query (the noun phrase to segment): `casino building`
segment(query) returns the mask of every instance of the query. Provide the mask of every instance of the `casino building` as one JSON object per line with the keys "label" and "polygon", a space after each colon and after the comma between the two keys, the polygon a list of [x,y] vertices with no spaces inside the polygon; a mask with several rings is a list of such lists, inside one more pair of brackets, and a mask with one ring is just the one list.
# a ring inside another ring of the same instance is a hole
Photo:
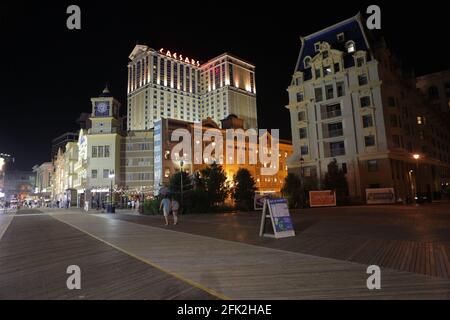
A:
{"label": "casino building", "polygon": [[155,122],[164,118],[194,122],[198,122],[209,117],[218,123],[229,115],[233,114],[244,120],[244,128],[257,128],[256,92],[255,75],[255,66],[230,54],[225,53],[202,64],[198,61],[166,49],[155,50],[144,45],[136,45],[129,57],[131,61],[128,65],[128,102],[127,109],[128,121],[127,126],[129,131],[146,130],[154,127]]}

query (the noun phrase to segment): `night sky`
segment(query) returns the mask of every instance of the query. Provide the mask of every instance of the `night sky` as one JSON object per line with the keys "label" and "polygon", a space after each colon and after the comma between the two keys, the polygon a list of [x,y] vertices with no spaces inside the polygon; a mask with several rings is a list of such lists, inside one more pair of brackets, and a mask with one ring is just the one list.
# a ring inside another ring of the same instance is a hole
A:
{"label": "night sky", "polygon": [[[204,62],[224,52],[232,53],[256,65],[256,81],[258,96],[258,115],[260,128],[280,128],[282,138],[290,138],[289,112],[284,107],[288,102],[286,89],[290,82],[300,48],[299,38],[364,11],[368,4],[378,4],[382,9],[382,27],[389,46],[408,66],[413,66],[418,75],[450,68],[448,56],[448,14],[443,2],[425,1],[420,7],[411,1],[409,5],[402,2],[400,8],[378,1],[362,2],[338,1],[339,6],[313,0],[310,5],[303,1],[296,1],[298,7],[292,8],[292,1],[277,1],[259,5],[236,1],[198,3],[194,1],[166,1],[124,2],[120,5],[114,1],[91,3],[76,1],[48,3],[42,1],[27,4],[16,1],[0,3],[0,152],[12,154],[16,158],[15,168],[30,170],[32,166],[50,160],[51,140],[65,132],[78,130],[75,121],[81,112],[91,112],[90,98],[99,94],[107,81],[114,96],[126,106],[127,65],[129,54],[138,41],[155,49],[163,47]],[[82,31],[71,31],[66,28],[66,8],[71,4],[80,5],[82,13]],[[319,6],[319,12],[312,14],[312,5]]]}

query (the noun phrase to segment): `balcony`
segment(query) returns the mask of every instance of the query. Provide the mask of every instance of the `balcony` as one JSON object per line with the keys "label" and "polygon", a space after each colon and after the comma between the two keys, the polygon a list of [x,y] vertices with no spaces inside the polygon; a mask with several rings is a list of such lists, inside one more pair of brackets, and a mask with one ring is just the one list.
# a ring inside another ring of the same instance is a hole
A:
{"label": "balcony", "polygon": [[324,138],[332,138],[339,137],[343,136],[343,129],[332,129],[334,130],[329,130],[324,132]]}
{"label": "balcony", "polygon": [[321,115],[321,119],[324,120],[334,118],[341,117],[342,115],[342,114],[341,110],[331,110],[333,111],[322,112]]}

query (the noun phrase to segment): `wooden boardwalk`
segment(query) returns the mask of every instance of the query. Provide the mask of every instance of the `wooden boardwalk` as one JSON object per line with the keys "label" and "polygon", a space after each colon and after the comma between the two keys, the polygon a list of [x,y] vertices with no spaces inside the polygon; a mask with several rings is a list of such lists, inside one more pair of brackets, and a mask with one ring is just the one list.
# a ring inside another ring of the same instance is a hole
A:
{"label": "wooden boardwalk", "polygon": [[[114,219],[107,215],[98,216],[83,214],[53,214],[53,217],[131,255],[181,277],[192,281],[230,298],[237,299],[450,299],[450,280],[382,268],[382,291],[369,291],[366,286],[366,271],[367,265],[314,256],[296,252],[282,250],[162,229]],[[387,248],[391,255],[396,255]],[[276,243],[284,243],[282,239]]]}
{"label": "wooden boardwalk", "polygon": [[[107,245],[73,228],[46,215],[19,215],[15,216],[0,216],[0,299],[160,299],[215,299],[218,298],[147,264]],[[69,265],[78,265],[81,269],[81,290],[68,290],[66,284],[67,277],[66,270]],[[6,231],[2,237],[2,230]]]}
{"label": "wooden boardwalk", "polygon": [[[417,213],[413,207],[389,207],[389,209],[376,207],[327,209],[322,211],[311,208],[293,216],[297,237],[279,240],[258,237],[259,216],[254,214],[228,215],[189,215],[182,218],[182,223],[175,229],[183,232],[245,243],[264,247],[289,251],[369,265],[373,264],[392,269],[443,278],[450,279],[450,205],[425,209],[423,213]],[[124,214],[117,214],[109,217],[116,219],[162,228],[161,217],[147,216],[135,216]]]}

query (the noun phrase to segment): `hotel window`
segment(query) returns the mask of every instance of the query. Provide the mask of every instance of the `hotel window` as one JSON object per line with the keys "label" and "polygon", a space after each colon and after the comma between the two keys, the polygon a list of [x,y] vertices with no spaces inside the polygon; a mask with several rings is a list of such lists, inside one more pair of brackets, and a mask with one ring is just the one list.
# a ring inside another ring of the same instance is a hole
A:
{"label": "hotel window", "polygon": [[303,93],[302,92],[298,92],[296,95],[297,102],[302,102],[304,99]]}
{"label": "hotel window", "polygon": [[334,72],[336,73],[340,71],[340,64],[338,63],[334,63]]}
{"label": "hotel window", "polygon": [[321,73],[320,69],[315,69],[315,78],[317,79],[321,77]]}
{"label": "hotel window", "polygon": [[303,61],[304,64],[304,68],[310,68],[311,66],[311,57],[307,56],[308,57],[305,57]]}
{"label": "hotel window", "polygon": [[431,86],[430,88],[429,86],[428,92],[428,96],[430,100],[435,100],[439,99],[439,91],[437,87],[435,86]]}
{"label": "hotel window", "polygon": [[365,61],[366,60],[362,57],[358,57],[356,60],[356,63],[357,67],[362,67]]}
{"label": "hotel window", "polygon": [[377,172],[378,170],[378,164],[377,160],[368,160],[367,162],[368,172]]}
{"label": "hotel window", "polygon": [[173,79],[174,83],[174,88],[177,89],[178,89],[178,63],[175,63],[174,66],[173,75],[174,81]]}
{"label": "hotel window", "polygon": [[395,97],[388,97],[388,106],[391,107],[396,107],[396,104]]}
{"label": "hotel window", "polygon": [[[226,70],[225,65],[224,63],[221,67],[221,86],[223,87],[225,84],[225,72]],[[254,88],[254,82],[253,75],[250,73],[251,89],[253,92]]]}
{"label": "hotel window", "polygon": [[360,104],[361,108],[368,107],[371,105],[370,97],[369,96],[365,96],[360,98]]}
{"label": "hotel window", "polygon": [[332,123],[327,125],[328,133],[327,137],[329,138],[338,137],[343,135],[343,129],[342,122],[338,122],[336,123]]}
{"label": "hotel window", "polygon": [[103,178],[105,179],[109,178],[109,176],[110,170],[108,169],[104,169],[103,172]]}
{"label": "hotel window", "polygon": [[323,75],[326,76],[332,74],[332,71],[331,66],[324,66],[323,69]]}
{"label": "hotel window", "polygon": [[165,76],[164,78],[165,70],[165,61],[164,59],[160,59],[160,85],[164,85],[164,84]]}
{"label": "hotel window", "polygon": [[306,119],[306,113],[305,111],[301,111],[299,112],[298,113],[298,121],[305,121]]}
{"label": "hotel window", "polygon": [[309,154],[309,150],[308,146],[304,145],[302,146],[301,147],[301,151],[300,149],[301,155],[307,155]]}
{"label": "hotel window", "polygon": [[417,118],[417,124],[420,125],[424,125],[425,123],[425,117],[419,116]]}
{"label": "hotel window", "polygon": [[342,82],[337,82],[336,84],[337,92],[337,96],[340,97],[344,96],[345,94],[345,90],[344,83]]}
{"label": "hotel window", "polygon": [[186,67],[186,91],[189,92],[190,90],[191,85],[190,84],[190,79],[191,69],[188,67]]}
{"label": "hotel window", "polygon": [[184,65],[181,64],[180,67],[180,90],[183,91],[184,91]]}
{"label": "hotel window", "polygon": [[105,147],[104,152],[105,158],[109,158],[110,156],[110,146],[105,146],[104,149]]}
{"label": "hotel window", "polygon": [[215,67],[214,72],[214,77],[215,89],[221,88],[220,87],[220,69],[219,67]]}
{"label": "hotel window", "polygon": [[327,59],[329,57],[329,53],[326,49],[326,51],[323,51],[322,54],[322,59]]}
{"label": "hotel window", "polygon": [[91,157],[93,158],[97,158],[97,147],[95,146],[92,147],[92,152]]}
{"label": "hotel window", "polygon": [[339,33],[338,35],[337,33],[337,38],[338,42],[344,42],[345,40],[345,38],[344,33]]}
{"label": "hotel window", "polygon": [[227,65],[229,66],[229,71],[230,85],[233,86],[234,86],[234,69],[232,64]]}
{"label": "hotel window", "polygon": [[353,41],[348,41],[346,44],[347,53],[352,53],[356,51],[355,44]]}
{"label": "hotel window", "polygon": [[364,128],[374,127],[373,126],[373,119],[371,115],[364,115],[363,117],[362,115],[363,127]]}
{"label": "hotel window", "polygon": [[152,69],[153,83],[156,84],[157,82],[157,64],[158,60],[157,56],[153,56],[153,65]]}
{"label": "hotel window", "polygon": [[367,85],[368,83],[368,79],[366,74],[363,74],[358,76],[358,82],[359,86]]}
{"label": "hotel window", "polygon": [[171,62],[169,59],[167,62],[167,85],[170,86],[171,86]]}
{"label": "hotel window", "polygon": [[141,69],[141,62],[139,62],[141,61],[137,62],[137,72],[136,77],[137,85],[138,89],[140,87],[140,83]]}
{"label": "hotel window", "polygon": [[254,74],[255,73],[250,73],[250,80],[251,90],[254,94],[256,90],[255,91],[254,75]]}
{"label": "hotel window", "polygon": [[330,153],[331,157],[340,156],[346,155],[345,154],[345,145],[343,141],[339,141],[341,142],[334,142],[329,144],[330,148]]}
{"label": "hotel window", "polygon": [[325,87],[326,99],[333,99],[334,97],[334,90],[333,85],[326,85]]}
{"label": "hotel window", "polygon": [[398,135],[393,135],[392,138],[393,146],[396,148],[400,148],[401,144],[400,146],[400,136]]}
{"label": "hotel window", "polygon": [[366,147],[370,147],[375,146],[375,137],[372,135],[368,135],[370,136],[366,136],[364,137],[365,145]]}
{"label": "hotel window", "polygon": [[299,132],[300,139],[306,139],[307,137],[307,129],[305,128],[301,128],[300,127]]}
{"label": "hotel window", "polygon": [[391,114],[390,117],[390,126],[395,128],[399,126],[397,115],[393,114]]}
{"label": "hotel window", "polygon": [[314,45],[314,48],[317,53],[320,49],[320,42],[316,42]]}
{"label": "hotel window", "polygon": [[91,177],[94,179],[98,178],[97,177],[97,170],[92,170],[91,173]]}
{"label": "hotel window", "polygon": [[316,102],[321,102],[323,99],[323,94],[322,87],[318,87],[320,88],[315,88],[315,98]]}

